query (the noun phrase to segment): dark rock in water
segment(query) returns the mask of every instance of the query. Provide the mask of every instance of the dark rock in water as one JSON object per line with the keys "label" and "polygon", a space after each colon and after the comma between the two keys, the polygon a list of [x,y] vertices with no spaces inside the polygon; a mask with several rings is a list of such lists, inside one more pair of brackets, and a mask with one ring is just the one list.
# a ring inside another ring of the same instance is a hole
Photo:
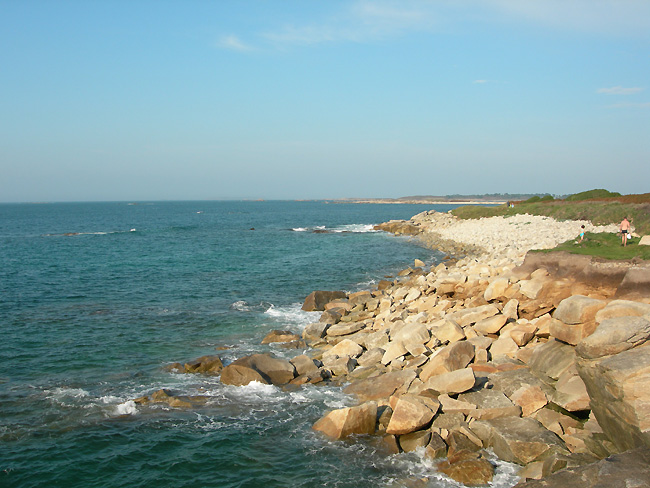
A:
{"label": "dark rock in water", "polygon": [[209,356],[204,356],[197,359],[184,365],[184,369],[186,373],[201,373],[214,375],[218,375],[223,369],[223,364],[221,360],[218,356],[211,355]]}
{"label": "dark rock in water", "polygon": [[336,299],[342,298],[346,298],[346,293],[342,291],[325,291],[320,290],[312,292],[306,299],[302,307],[302,311],[324,311],[326,304]]}
{"label": "dark rock in water", "polygon": [[169,389],[161,389],[148,396],[139,397],[133,400],[136,404],[143,405],[162,403],[166,404],[174,408],[192,408],[205,403],[210,398],[205,396],[180,396],[174,395]]}
{"label": "dark rock in water", "polygon": [[253,381],[257,381],[264,384],[283,385],[290,382],[295,376],[295,368],[290,362],[282,359],[276,358],[269,354],[256,354],[238,359],[224,368],[221,374],[221,382],[225,384],[240,386],[246,385]]}
{"label": "dark rock in water", "polygon": [[321,229],[316,229],[311,232],[319,234],[324,233],[331,233],[327,230]]}
{"label": "dark rock in water", "polygon": [[530,480],[517,486],[523,488],[564,488],[568,487],[575,488],[626,488],[630,487],[641,488],[650,488],[650,449],[645,447],[614,455],[589,465],[561,470],[541,480]]}

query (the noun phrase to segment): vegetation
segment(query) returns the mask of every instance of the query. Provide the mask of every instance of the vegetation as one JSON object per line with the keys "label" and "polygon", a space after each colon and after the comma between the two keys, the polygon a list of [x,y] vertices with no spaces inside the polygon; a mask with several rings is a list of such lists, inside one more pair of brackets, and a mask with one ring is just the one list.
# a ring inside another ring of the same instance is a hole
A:
{"label": "vegetation", "polygon": [[[613,196],[587,200],[571,199],[572,195],[563,200],[538,199],[534,197],[523,202],[516,202],[513,208],[507,205],[491,206],[461,206],[451,212],[460,218],[471,219],[494,216],[508,216],[527,213],[527,214],[549,216],[559,220],[587,220],[597,225],[601,225],[614,223],[618,224],[626,215],[630,220],[639,234],[650,234],[650,193],[638,195]],[[594,190],[590,192],[585,192],[576,195],[595,194],[591,192],[605,192],[612,195],[613,193],[602,190]]]}
{"label": "vegetation", "polygon": [[538,252],[565,251],[574,254],[590,255],[600,257],[605,259],[624,260],[638,258],[646,260],[650,260],[650,246],[638,246],[640,238],[632,238],[624,248],[621,244],[621,238],[619,234],[603,233],[586,233],[585,239],[582,243],[578,243],[577,240],[571,240],[561,244],[554,249],[548,250],[534,251]]}
{"label": "vegetation", "polygon": [[604,189],[595,189],[567,196],[564,201],[580,201],[598,199],[617,197],[621,197],[621,194],[616,192],[610,192]]}

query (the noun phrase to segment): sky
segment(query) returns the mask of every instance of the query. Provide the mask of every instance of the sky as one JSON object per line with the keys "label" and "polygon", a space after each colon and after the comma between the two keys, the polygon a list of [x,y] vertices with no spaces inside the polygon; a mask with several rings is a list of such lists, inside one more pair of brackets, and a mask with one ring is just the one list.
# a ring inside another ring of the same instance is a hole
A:
{"label": "sky", "polygon": [[646,0],[178,0],[38,0],[0,0],[0,202],[378,198],[423,195],[506,193],[548,193],[560,195],[601,188],[626,194],[650,192],[650,1]]}

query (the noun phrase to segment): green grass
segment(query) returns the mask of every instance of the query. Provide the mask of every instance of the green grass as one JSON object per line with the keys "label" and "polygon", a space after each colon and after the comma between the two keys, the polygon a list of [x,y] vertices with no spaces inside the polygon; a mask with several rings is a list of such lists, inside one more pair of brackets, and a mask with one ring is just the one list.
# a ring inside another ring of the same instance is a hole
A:
{"label": "green grass", "polygon": [[592,199],[599,199],[616,197],[620,197],[622,195],[617,192],[611,192],[607,190],[603,189],[595,189],[570,195],[565,198],[565,201],[580,201]]}
{"label": "green grass", "polygon": [[642,235],[650,234],[650,203],[624,203],[613,201],[575,201],[555,200],[551,201],[526,202],[515,204],[513,209],[506,205],[494,206],[465,206],[457,208],[451,212],[459,218],[468,219],[477,219],[482,217],[501,216],[509,216],[526,213],[532,215],[549,216],[559,220],[587,220],[597,225],[602,225],[614,223],[619,224],[626,215],[630,219],[637,233]]}
{"label": "green grass", "polygon": [[650,260],[650,246],[638,246],[640,238],[633,238],[624,248],[621,244],[621,238],[620,234],[606,233],[586,233],[585,240],[581,243],[577,243],[577,239],[564,242],[555,248],[548,250],[534,251],[538,252],[564,251],[575,254],[589,255],[612,260],[624,260],[638,258],[645,260]]}

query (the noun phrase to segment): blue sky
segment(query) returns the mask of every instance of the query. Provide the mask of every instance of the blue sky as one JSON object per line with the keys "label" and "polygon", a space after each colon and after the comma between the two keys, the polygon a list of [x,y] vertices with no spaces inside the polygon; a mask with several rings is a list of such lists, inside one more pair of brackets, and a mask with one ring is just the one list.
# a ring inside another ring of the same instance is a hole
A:
{"label": "blue sky", "polygon": [[339,1],[335,0],[105,1],[0,0],[0,201],[168,200],[185,199],[293,199],[521,192],[563,194],[599,188],[626,193],[650,192],[650,2],[646,0],[416,0]]}

